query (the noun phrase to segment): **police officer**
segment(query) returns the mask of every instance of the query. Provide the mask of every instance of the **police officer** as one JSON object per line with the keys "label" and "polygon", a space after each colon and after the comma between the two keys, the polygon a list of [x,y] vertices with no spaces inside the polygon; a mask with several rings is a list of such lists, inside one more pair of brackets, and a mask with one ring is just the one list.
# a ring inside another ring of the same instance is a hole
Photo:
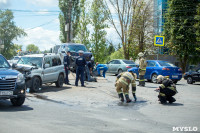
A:
{"label": "police officer", "polygon": [[158,97],[161,104],[165,104],[168,100],[170,104],[171,103],[172,103],[176,101],[177,100],[173,97],[177,92],[176,87],[172,80],[167,77],[165,77],[161,75],[160,74],[157,78],[157,83],[159,83],[162,85],[158,86],[160,87],[155,90],[159,92],[159,93]]}
{"label": "police officer", "polygon": [[146,68],[147,64],[145,58],[144,60],[144,55],[141,51],[138,55],[139,57],[139,85],[137,86],[143,86],[144,88],[145,84],[145,81],[144,76],[146,72]]}
{"label": "police officer", "polygon": [[84,74],[86,62],[85,58],[83,56],[83,51],[80,50],[79,52],[79,56],[76,60],[75,62],[77,67],[76,70],[76,78],[75,85],[78,86],[79,75],[81,75],[81,79],[80,77],[81,82],[81,86],[84,87],[85,87],[84,82]]}
{"label": "police officer", "polygon": [[70,85],[71,85],[69,82],[68,76],[68,72],[70,69],[69,64],[70,66],[70,51],[67,51],[66,55],[65,55],[63,60],[64,64],[65,72],[66,73],[65,84]]}
{"label": "police officer", "polygon": [[[124,93],[126,100],[127,103],[131,102],[131,99],[129,97],[129,84],[132,84],[132,93],[135,100],[136,101],[137,101],[136,94],[135,96],[136,88],[136,84],[135,82],[136,74],[135,74],[132,72],[124,72],[120,74],[117,77],[115,87],[116,85],[116,90],[121,101],[124,102],[124,98],[123,94]],[[123,93],[122,90],[121,89],[123,88]]]}

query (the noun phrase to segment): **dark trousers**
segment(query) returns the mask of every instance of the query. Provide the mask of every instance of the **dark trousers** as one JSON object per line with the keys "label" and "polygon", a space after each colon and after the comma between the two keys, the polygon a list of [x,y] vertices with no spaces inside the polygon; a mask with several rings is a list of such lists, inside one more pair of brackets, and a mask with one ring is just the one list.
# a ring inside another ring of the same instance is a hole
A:
{"label": "dark trousers", "polygon": [[159,93],[158,97],[161,102],[161,103],[165,103],[166,101],[173,102],[175,99],[173,97],[176,93],[176,92],[168,88],[163,88],[165,89],[160,89],[160,93]]}
{"label": "dark trousers", "polygon": [[68,74],[68,70],[65,66],[65,72],[66,76],[65,81],[66,84],[69,83]]}
{"label": "dark trousers", "polygon": [[144,86],[145,86],[145,82],[144,75],[139,75],[139,85]]}
{"label": "dark trousers", "polygon": [[84,86],[84,75],[85,67],[82,67],[78,66],[76,70],[76,78],[75,85],[79,86],[78,85],[79,77],[81,75],[80,81],[81,79],[81,85]]}

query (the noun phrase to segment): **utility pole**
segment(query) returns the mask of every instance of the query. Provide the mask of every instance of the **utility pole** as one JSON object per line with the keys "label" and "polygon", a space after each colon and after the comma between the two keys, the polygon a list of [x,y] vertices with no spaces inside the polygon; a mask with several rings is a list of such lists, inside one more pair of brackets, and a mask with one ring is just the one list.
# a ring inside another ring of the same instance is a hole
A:
{"label": "utility pole", "polygon": [[72,10],[71,12],[72,8],[72,0],[69,0],[69,6],[67,14],[67,18],[65,28],[66,33],[67,31],[67,42],[66,40],[67,43],[71,42],[71,20]]}

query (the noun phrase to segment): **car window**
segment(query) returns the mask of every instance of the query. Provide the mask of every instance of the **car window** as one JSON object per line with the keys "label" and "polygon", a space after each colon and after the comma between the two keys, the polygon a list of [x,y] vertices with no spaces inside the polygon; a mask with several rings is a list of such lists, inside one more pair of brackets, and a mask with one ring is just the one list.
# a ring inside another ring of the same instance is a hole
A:
{"label": "car window", "polygon": [[85,46],[83,45],[68,45],[65,49],[66,51],[77,52],[81,50],[85,52],[87,52],[87,50]]}
{"label": "car window", "polygon": [[53,57],[52,60],[52,66],[56,66],[61,65],[61,61],[60,58],[56,57]]}
{"label": "car window", "polygon": [[171,63],[163,61],[158,61],[158,63],[162,66],[172,66]]}
{"label": "car window", "polygon": [[121,60],[126,64],[134,64],[136,63],[130,60]]}
{"label": "car window", "polygon": [[6,68],[10,67],[8,63],[5,58],[4,59],[1,55],[0,57],[0,68]]}
{"label": "car window", "polygon": [[19,57],[14,57],[13,61],[14,60],[19,60]]}
{"label": "car window", "polygon": [[109,64],[114,64],[114,61],[116,60],[113,60],[108,63]]}
{"label": "car window", "polygon": [[18,64],[22,64],[26,65],[37,66],[39,68],[43,67],[42,66],[42,57],[21,57],[19,61],[18,60]]}
{"label": "car window", "polygon": [[155,67],[156,65],[156,63],[151,61],[148,61],[147,63],[147,67]]}
{"label": "car window", "polygon": [[196,71],[200,73],[200,69],[198,70]]}
{"label": "car window", "polygon": [[49,64],[49,67],[52,67],[52,58],[48,57],[47,56],[44,60],[45,64]]}
{"label": "car window", "polygon": [[112,63],[115,64],[120,64],[122,63],[118,60],[116,60]]}

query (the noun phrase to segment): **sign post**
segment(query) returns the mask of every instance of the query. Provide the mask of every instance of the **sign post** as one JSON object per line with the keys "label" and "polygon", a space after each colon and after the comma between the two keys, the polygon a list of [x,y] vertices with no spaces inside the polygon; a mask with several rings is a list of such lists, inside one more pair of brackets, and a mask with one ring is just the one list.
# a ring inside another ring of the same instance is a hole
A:
{"label": "sign post", "polygon": [[[164,46],[164,42],[165,38],[164,36],[155,36],[154,41],[154,46]],[[157,59],[158,61],[159,48],[158,49],[157,55]]]}

